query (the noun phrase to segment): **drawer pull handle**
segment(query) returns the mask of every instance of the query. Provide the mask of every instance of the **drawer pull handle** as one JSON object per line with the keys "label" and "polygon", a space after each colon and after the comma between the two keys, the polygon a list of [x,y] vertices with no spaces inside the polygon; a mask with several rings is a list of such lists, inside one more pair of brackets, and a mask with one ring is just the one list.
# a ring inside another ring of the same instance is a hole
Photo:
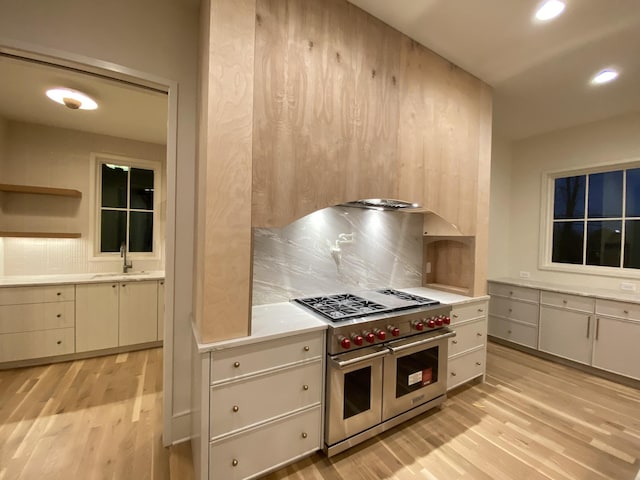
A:
{"label": "drawer pull handle", "polygon": [[60,296],[63,294],[61,292],[56,292],[58,293],[55,295]]}
{"label": "drawer pull handle", "polygon": [[453,314],[453,316],[452,314],[453,318],[459,318],[457,314]]}
{"label": "drawer pull handle", "polygon": [[479,337],[483,336],[482,335],[482,333],[478,332],[477,335]]}
{"label": "drawer pull handle", "polygon": [[484,311],[484,309],[480,308],[478,310],[479,313],[483,313]]}
{"label": "drawer pull handle", "polygon": [[112,288],[116,288],[116,285],[114,284],[113,283]]}
{"label": "drawer pull handle", "polygon": [[232,412],[237,412],[239,411],[239,407],[236,405],[234,405],[232,409],[234,411]]}
{"label": "drawer pull handle", "polygon": [[125,284],[120,285],[124,288],[125,286],[126,288],[126,284]]}
{"label": "drawer pull handle", "polygon": [[305,432],[304,431],[301,435],[303,439],[306,439],[308,436],[309,435]]}
{"label": "drawer pull handle", "polygon": [[477,367],[478,366],[481,366],[482,365],[481,362],[476,362]]}
{"label": "drawer pull handle", "polygon": [[513,291],[509,291],[509,294],[512,295],[513,295]]}
{"label": "drawer pull handle", "polygon": [[233,459],[232,462],[232,466],[234,467],[238,466],[239,462],[237,459]]}
{"label": "drawer pull handle", "polygon": [[305,384],[304,386],[303,384],[303,390],[307,391],[308,389],[309,391],[309,386]]}
{"label": "drawer pull handle", "polygon": [[456,373],[452,371],[451,374],[451,376],[455,376],[454,377],[457,375]]}
{"label": "drawer pull handle", "polygon": [[239,368],[240,366],[240,362],[236,362],[238,361],[234,362],[233,366],[236,368]]}
{"label": "drawer pull handle", "polygon": [[56,316],[57,318],[61,318],[62,315],[61,314],[57,314]]}
{"label": "drawer pull handle", "polygon": [[512,330],[508,330],[507,333],[510,334],[512,333]]}
{"label": "drawer pull handle", "polygon": [[62,344],[62,341],[58,340],[57,343],[58,345]]}
{"label": "drawer pull handle", "polygon": [[512,308],[509,308],[509,313],[512,313],[513,309],[512,311]]}
{"label": "drawer pull handle", "polygon": [[308,346],[304,346],[304,351],[306,352],[310,351],[310,347]]}
{"label": "drawer pull handle", "polygon": [[566,304],[568,303],[567,300],[563,300],[563,304],[567,305]]}
{"label": "drawer pull handle", "polygon": [[627,310],[622,311],[626,314],[629,314],[629,311]]}
{"label": "drawer pull handle", "polygon": [[452,340],[453,345],[454,344],[457,344],[459,342],[456,340]]}

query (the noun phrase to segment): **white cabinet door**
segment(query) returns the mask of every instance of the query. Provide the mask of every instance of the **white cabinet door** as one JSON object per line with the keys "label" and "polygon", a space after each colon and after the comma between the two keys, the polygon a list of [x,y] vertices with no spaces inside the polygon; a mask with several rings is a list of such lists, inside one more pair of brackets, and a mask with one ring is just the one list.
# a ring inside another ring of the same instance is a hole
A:
{"label": "white cabinet door", "polygon": [[640,380],[640,322],[603,317],[597,317],[596,322],[596,329],[593,353],[593,367],[635,378]]}
{"label": "white cabinet door", "polygon": [[591,364],[592,339],[594,334],[590,315],[583,313],[541,306],[540,311],[540,330],[539,349],[543,351],[585,364]]}
{"label": "white cabinet door", "polygon": [[157,307],[158,311],[157,316],[157,340],[164,340],[164,327],[165,305],[165,293],[164,280],[160,280],[158,283],[158,292]]}
{"label": "white cabinet door", "polygon": [[158,288],[157,281],[145,281],[135,282],[120,282],[119,287],[119,346],[157,341],[157,300]]}
{"label": "white cabinet door", "polygon": [[80,284],[76,285],[76,351],[81,352],[118,347],[118,283]]}

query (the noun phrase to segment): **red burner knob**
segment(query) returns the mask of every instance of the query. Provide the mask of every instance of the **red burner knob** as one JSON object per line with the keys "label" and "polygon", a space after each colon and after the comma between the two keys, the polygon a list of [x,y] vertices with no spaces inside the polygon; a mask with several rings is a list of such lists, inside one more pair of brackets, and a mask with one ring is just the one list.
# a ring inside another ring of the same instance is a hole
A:
{"label": "red burner knob", "polygon": [[430,319],[429,321],[428,319],[427,326],[430,328],[435,328],[436,324],[434,320],[432,319]]}
{"label": "red burner knob", "polygon": [[400,329],[391,325],[389,325],[387,326],[387,330],[392,336],[396,337],[400,335]]}
{"label": "red burner knob", "polygon": [[374,332],[375,334],[379,340],[385,340],[386,338],[386,332],[382,330],[378,329],[375,329]]}
{"label": "red burner knob", "polygon": [[351,336],[352,341],[353,340],[354,345],[360,346],[363,344],[364,340],[364,339],[361,335],[353,334]]}
{"label": "red burner knob", "polygon": [[435,325],[438,326],[442,326],[443,324],[443,319],[441,317],[437,317],[435,320]]}
{"label": "red burner knob", "polygon": [[363,332],[363,334],[367,342],[372,343],[376,342],[375,341],[375,336],[373,333],[369,332]]}
{"label": "red burner knob", "polygon": [[443,319],[443,323],[446,325],[450,325],[451,321],[451,318],[448,316],[444,316]]}
{"label": "red burner knob", "polygon": [[424,324],[420,321],[415,321],[417,322],[413,322],[413,326],[416,330],[421,331],[424,329]]}
{"label": "red burner knob", "polygon": [[338,338],[338,339],[342,348],[345,349],[349,349],[351,346],[351,341],[347,338],[342,336]]}

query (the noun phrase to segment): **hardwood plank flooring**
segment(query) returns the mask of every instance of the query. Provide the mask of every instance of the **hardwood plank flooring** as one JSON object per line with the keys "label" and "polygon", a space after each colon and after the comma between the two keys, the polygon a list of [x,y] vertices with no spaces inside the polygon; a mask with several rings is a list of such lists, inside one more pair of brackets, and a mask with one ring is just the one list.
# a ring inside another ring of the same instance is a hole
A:
{"label": "hardwood plank flooring", "polygon": [[162,348],[146,350],[36,367],[0,371],[0,480],[61,479],[140,479],[169,480],[169,450],[162,446]]}
{"label": "hardwood plank flooring", "polygon": [[640,480],[640,390],[622,385],[491,342],[488,348],[486,382],[462,387],[452,392],[442,409],[429,412],[330,459],[320,453],[265,476],[263,480],[470,480],[552,479],[557,480]]}

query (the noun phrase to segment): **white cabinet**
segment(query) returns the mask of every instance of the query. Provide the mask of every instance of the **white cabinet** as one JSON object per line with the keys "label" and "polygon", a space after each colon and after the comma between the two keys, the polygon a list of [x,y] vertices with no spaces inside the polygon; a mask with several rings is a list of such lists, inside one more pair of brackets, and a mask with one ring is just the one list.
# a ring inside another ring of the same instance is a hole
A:
{"label": "white cabinet", "polygon": [[593,366],[605,370],[637,379],[640,379],[640,305],[597,299],[596,304],[596,316],[595,335],[593,347]]}
{"label": "white cabinet", "polygon": [[111,283],[83,284],[76,285],[76,351],[81,352],[111,348],[118,345],[118,296],[119,290],[117,282]]}
{"label": "white cabinet", "polygon": [[158,290],[157,281],[137,281],[135,282],[119,282],[119,337],[118,345],[122,346],[157,341],[157,316]]}
{"label": "white cabinet", "polygon": [[451,314],[451,328],[456,331],[456,336],[449,339],[448,354],[448,375],[447,386],[448,390],[485,374],[487,318],[487,300],[482,300],[453,306]]}
{"label": "white cabinet", "polygon": [[74,285],[62,285],[58,286],[26,287],[0,287],[0,362],[14,361],[74,353]]}
{"label": "white cabinet", "polygon": [[594,299],[582,296],[553,292],[542,291],[541,296],[539,350],[581,363],[590,364],[594,330],[592,323],[592,315],[594,311]]}
{"label": "white cabinet", "polygon": [[208,436],[201,441],[208,441],[208,479],[213,480],[236,480],[254,478],[316,451],[322,448],[322,401],[324,393],[324,330],[255,343],[212,352],[209,365],[210,373],[203,378],[210,378],[209,393],[201,412],[208,411]]}
{"label": "white cabinet", "polygon": [[490,299],[489,310],[488,331],[489,335],[532,348],[537,348],[538,338],[539,304],[539,291],[535,289],[489,282],[489,289]]}

